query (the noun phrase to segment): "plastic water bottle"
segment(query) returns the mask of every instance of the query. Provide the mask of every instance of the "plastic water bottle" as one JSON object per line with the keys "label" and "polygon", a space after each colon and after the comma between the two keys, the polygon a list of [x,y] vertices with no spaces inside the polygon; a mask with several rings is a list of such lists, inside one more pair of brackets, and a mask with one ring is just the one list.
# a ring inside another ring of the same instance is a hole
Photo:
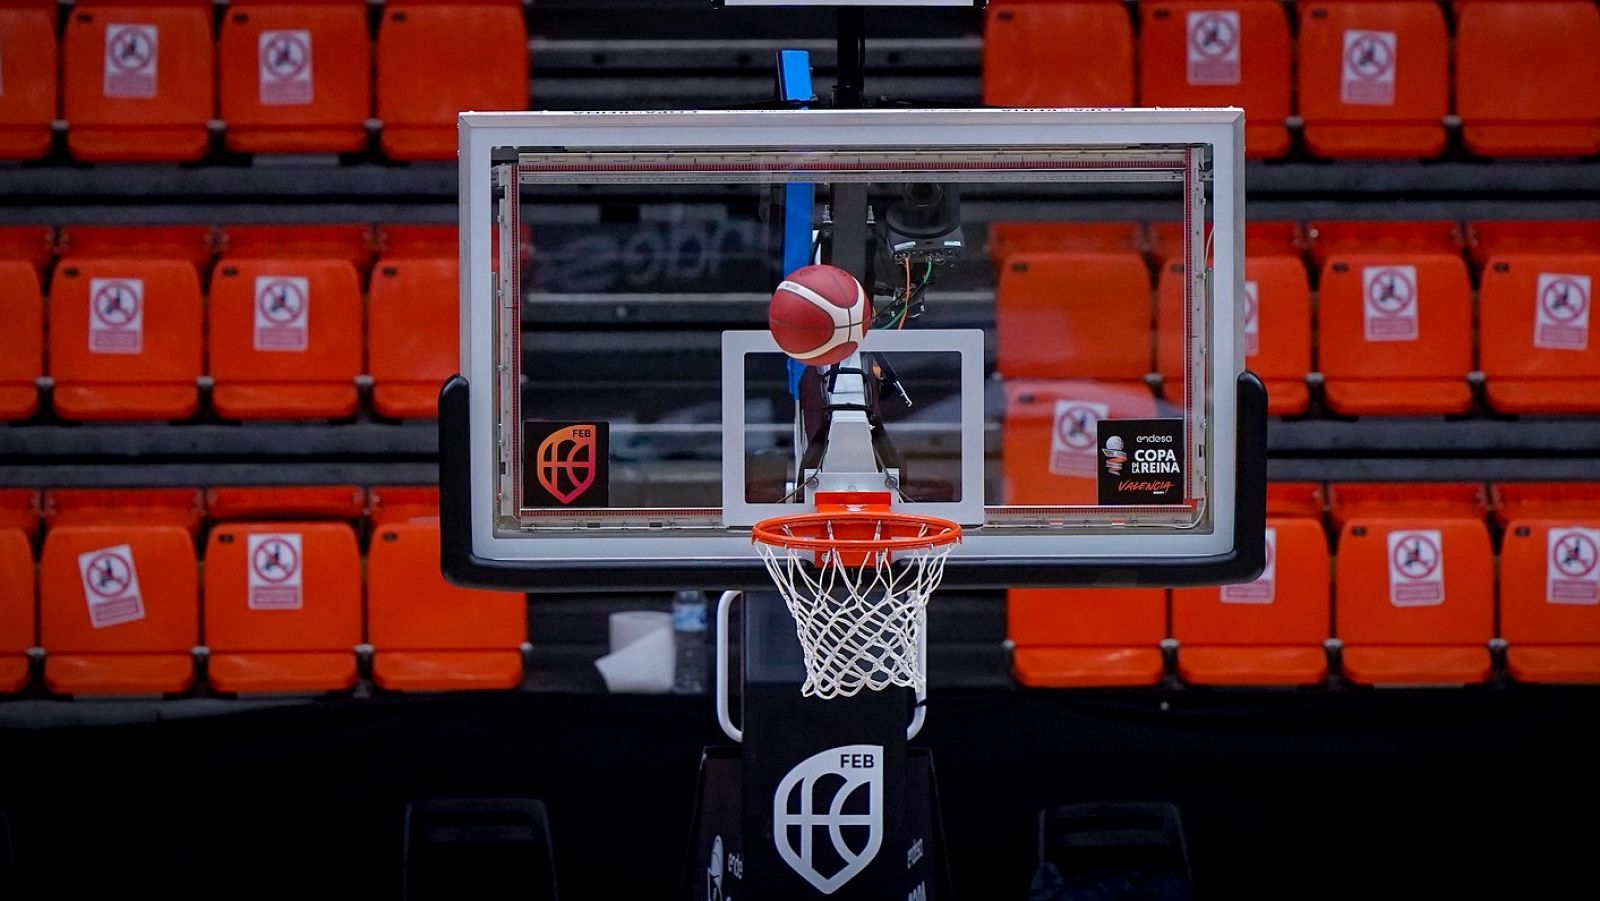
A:
{"label": "plastic water bottle", "polygon": [[707,599],[704,592],[696,590],[679,590],[674,598],[673,617],[675,664],[674,693],[685,694],[700,694],[707,691],[708,650],[707,641]]}

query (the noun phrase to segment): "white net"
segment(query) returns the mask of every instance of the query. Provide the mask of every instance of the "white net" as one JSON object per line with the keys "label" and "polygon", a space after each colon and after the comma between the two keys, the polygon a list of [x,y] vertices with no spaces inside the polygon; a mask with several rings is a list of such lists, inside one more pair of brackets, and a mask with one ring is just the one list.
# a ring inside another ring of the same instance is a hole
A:
{"label": "white net", "polygon": [[864,689],[878,690],[897,685],[925,691],[925,675],[922,649],[926,636],[927,601],[940,582],[952,543],[894,552],[878,551],[862,553],[860,562],[847,562],[848,554],[825,550],[818,561],[815,551],[756,541],[756,546],[795,620],[807,672],[802,694],[825,699],[852,696]]}

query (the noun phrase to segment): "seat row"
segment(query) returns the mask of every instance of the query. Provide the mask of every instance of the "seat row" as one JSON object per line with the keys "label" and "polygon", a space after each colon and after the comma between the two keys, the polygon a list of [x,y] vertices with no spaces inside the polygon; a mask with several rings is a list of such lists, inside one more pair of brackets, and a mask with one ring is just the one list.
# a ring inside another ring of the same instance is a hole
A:
{"label": "seat row", "polygon": [[1021,107],[1242,106],[1246,113],[1246,150],[1254,158],[1282,158],[1292,147],[1288,119],[1297,111],[1308,152],[1323,158],[1429,158],[1446,151],[1448,114],[1458,116],[1465,149],[1486,157],[1589,155],[1600,151],[1600,10],[1590,1],[1459,0],[1453,3],[1455,30],[1451,35],[1444,4],[1430,0],[1231,0],[1141,0],[1135,17],[1119,0],[992,0],[988,6],[983,62],[983,94],[986,104]]}
{"label": "seat row", "polygon": [[[1600,414],[1600,341],[1590,341],[1592,286],[1600,274],[1600,234],[1591,223],[1474,223],[1472,257],[1483,265],[1475,310],[1471,274],[1452,222],[1433,223],[1328,223],[1316,225],[1309,255],[1319,274],[1316,304],[1293,223],[1260,223],[1246,237],[1244,334],[1247,366],[1266,381],[1273,415],[1298,415],[1311,405],[1310,376],[1321,378],[1325,406],[1341,416],[1465,414],[1475,404],[1470,378],[1481,372],[1490,408],[1508,414]],[[1029,223],[991,226],[991,251],[999,270],[996,307],[997,369],[1006,379],[1139,382],[1152,372],[1181,385],[1187,342],[1185,266],[1158,225],[1153,240],[1141,248],[1137,225]],[[1146,249],[1159,267],[1154,301],[1142,250]]]}
{"label": "seat row", "polygon": [[[59,695],[163,695],[187,692],[197,683],[196,661],[204,660],[204,677],[214,691],[232,694],[317,693],[350,689],[358,679],[358,651],[370,650],[373,680],[383,690],[416,691],[509,688],[520,684],[527,615],[523,596],[456,588],[440,576],[437,489],[328,487],[262,489],[58,490],[40,497],[27,491],[0,491],[0,693],[22,692],[30,683],[30,657],[41,657],[44,688]],[[37,566],[32,545],[41,520],[47,525]],[[364,571],[357,526],[371,529]],[[203,568],[195,550],[205,522]]]}
{"label": "seat row", "polygon": [[[1344,679],[1357,685],[1454,685],[1486,682],[1500,653],[1509,678],[1528,683],[1597,683],[1600,675],[1600,484],[1497,484],[1490,495],[1477,484],[1335,484],[1326,491],[1338,551],[1331,556],[1324,524],[1324,488],[1316,484],[1270,485],[1266,570],[1251,583],[1208,588],[1164,589],[1014,589],[1008,594],[1008,626],[1017,680],[1034,688],[1156,685],[1165,677],[1163,648],[1174,650],[1178,678],[1195,685],[1317,685],[1329,677],[1331,653]],[[1496,589],[1496,563],[1485,513],[1502,532]]]}
{"label": "seat row", "polygon": [[[45,229],[6,228],[0,236],[0,310],[8,325],[0,334],[0,421],[28,419],[39,409],[41,376],[51,379],[55,414],[70,420],[173,420],[197,414],[202,376],[212,381],[211,405],[220,417],[245,420],[345,418],[357,413],[360,379],[371,376],[374,411],[398,419],[435,417],[440,384],[457,369],[459,279],[454,227],[392,226],[381,231],[382,252],[374,267],[373,231],[365,226],[229,227],[223,234],[224,251],[212,267],[216,233],[204,226],[156,229],[74,226],[62,229],[52,249]],[[363,275],[371,267],[370,287],[363,293]],[[209,294],[202,294],[202,281],[209,274]],[[48,308],[41,286],[48,275]]]}
{"label": "seat row", "polygon": [[209,123],[217,117],[224,121],[226,148],[248,154],[356,152],[367,147],[367,121],[375,115],[382,122],[381,145],[384,154],[399,160],[453,159],[457,142],[455,120],[459,110],[519,110],[528,108],[528,45],[522,0],[389,0],[374,38],[369,33],[368,0],[232,0],[213,29],[213,0],[78,0],[68,12],[57,44],[57,0],[8,0],[0,10],[0,159],[36,159],[51,152],[53,121],[66,119],[68,152],[83,161],[192,161],[203,157],[210,146]]}

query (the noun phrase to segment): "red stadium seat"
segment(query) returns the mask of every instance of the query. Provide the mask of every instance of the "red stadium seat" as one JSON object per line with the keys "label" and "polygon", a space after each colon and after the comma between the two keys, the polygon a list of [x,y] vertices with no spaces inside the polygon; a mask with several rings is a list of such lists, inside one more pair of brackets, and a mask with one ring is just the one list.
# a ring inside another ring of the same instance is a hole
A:
{"label": "red stadium seat", "polygon": [[1485,266],[1491,257],[1515,254],[1600,254],[1600,221],[1587,220],[1573,221],[1500,221],[1470,221],[1467,231],[1467,247],[1471,261],[1478,268]]}
{"label": "red stadium seat", "polygon": [[234,0],[222,20],[218,55],[219,110],[226,124],[225,143],[230,150],[246,153],[343,153],[363,150],[367,144],[365,124],[372,107],[372,53],[367,27],[366,0]]}
{"label": "red stadium seat", "polygon": [[26,655],[28,650],[36,645],[36,578],[32,547],[28,534],[20,528],[0,525],[0,695],[21,691],[29,683],[29,662]]}
{"label": "red stadium seat", "polygon": [[219,416],[234,419],[327,419],[353,416],[359,407],[356,379],[362,372],[362,304],[359,275],[347,260],[299,258],[247,259],[228,258],[218,264],[212,283],[209,307],[210,371],[215,383],[211,403]]}
{"label": "red stadium seat", "polygon": [[222,257],[240,259],[333,259],[346,260],[361,274],[371,269],[375,253],[377,237],[372,226],[356,224],[281,226],[243,225],[226,226],[221,236]]}
{"label": "red stadium seat", "polygon": [[38,378],[44,374],[44,308],[38,273],[30,262],[19,260],[0,259],[0,317],[6,324],[0,331],[0,421],[28,419],[38,410]]}
{"label": "red stadium seat", "polygon": [[1097,494],[1095,422],[1103,418],[1149,418],[1156,414],[1156,403],[1145,386],[1138,384],[1123,385],[1064,381],[1010,381],[1005,383],[1006,410],[1001,438],[1003,503],[1048,506],[1096,504]]}
{"label": "red stadium seat", "polygon": [[[1245,335],[1246,367],[1261,377],[1268,388],[1268,414],[1284,417],[1305,412],[1311,400],[1306,378],[1312,367],[1312,317],[1310,287],[1305,268],[1297,257],[1274,255],[1246,257]],[[1184,264],[1170,261],[1161,271],[1158,292],[1157,360],[1159,370],[1168,383],[1180,385],[1184,374],[1183,344]]]}
{"label": "red stadium seat", "polygon": [[998,269],[1011,256],[1022,253],[1145,253],[1147,242],[1145,227],[1139,222],[996,222],[989,225],[988,246],[991,261]]}
{"label": "red stadium seat", "polygon": [[52,143],[52,126],[57,110],[57,49],[55,25],[58,0],[13,0],[0,10],[0,160],[35,160],[49,153]]}
{"label": "red stadium seat", "polygon": [[47,226],[0,226],[0,260],[21,260],[30,263],[42,275],[48,270],[54,257],[56,237],[54,229]]}
{"label": "red stadium seat", "polygon": [[1459,4],[1456,39],[1456,105],[1467,150],[1485,156],[1580,156],[1600,152],[1600,12],[1592,2],[1473,2]]}
{"label": "red stadium seat", "polygon": [[436,490],[378,488],[373,491],[373,534],[368,561],[368,625],[373,654],[373,678],[381,688],[398,691],[435,691],[514,688],[522,681],[521,646],[526,636],[526,604],[524,595],[459,588],[445,581],[440,571]]}
{"label": "red stadium seat", "polygon": [[108,259],[146,260],[150,258],[179,259],[189,263],[201,274],[207,273],[215,253],[217,237],[214,229],[208,226],[131,227],[124,226],[68,226],[60,231],[58,252],[61,260]]}
{"label": "red stadium seat", "polygon": [[[1299,259],[1307,243],[1307,238],[1300,223],[1293,221],[1267,221],[1248,221],[1245,228],[1245,249],[1247,256],[1286,256]],[[1182,228],[1178,222],[1163,221],[1150,223],[1150,251],[1159,269],[1181,254]],[[1206,228],[1207,237],[1210,232],[1209,222]]]}
{"label": "red stadium seat", "polygon": [[453,225],[385,225],[379,230],[378,241],[382,256],[387,259],[404,258],[417,258],[432,259],[445,257],[458,258],[459,254],[458,228]]}
{"label": "red stadium seat", "polygon": [[272,520],[277,519],[319,519],[353,521],[364,515],[368,495],[363,489],[353,486],[276,486],[268,488],[223,487],[208,489],[205,498],[205,508],[214,521]]}
{"label": "red stadium seat", "polygon": [[1102,253],[1024,253],[1012,255],[1001,269],[997,293],[998,370],[1005,378],[1139,380],[1151,371],[1152,312],[1149,274],[1142,260],[1132,252]]}
{"label": "red stadium seat", "polygon": [[1517,519],[1541,519],[1571,517],[1583,518],[1593,516],[1600,507],[1600,482],[1562,482],[1558,483],[1502,482],[1491,486],[1492,511],[1495,522],[1503,529],[1508,528],[1510,522]]}
{"label": "red stadium seat", "polygon": [[1305,518],[1321,522],[1325,514],[1327,506],[1326,492],[1321,484],[1316,482],[1269,482],[1267,488],[1267,507],[1269,516]]}
{"label": "red stadium seat", "polygon": [[[1135,104],[1134,28],[1125,5],[1115,0],[1083,2],[1037,2],[1033,0],[995,0],[988,5],[984,38],[982,99],[985,105],[1016,107],[1127,107]],[[1073,52],[1062,52],[1064,46],[1072,46]]]}
{"label": "red stadium seat", "polygon": [[1391,517],[1358,517],[1344,523],[1336,560],[1336,633],[1343,643],[1343,672],[1350,681],[1364,685],[1466,684],[1486,681],[1492,668],[1488,644],[1494,633],[1494,584],[1493,555],[1486,524],[1480,519],[1416,516],[1400,512]]}
{"label": "red stadium seat", "polygon": [[1286,122],[1291,112],[1292,73],[1289,21],[1282,4],[1273,0],[1171,0],[1141,3],[1139,101],[1142,106],[1189,107],[1243,106],[1246,117],[1246,154],[1254,159],[1283,157],[1290,147]]}
{"label": "red stadium seat", "polygon": [[50,492],[45,503],[49,524],[40,566],[39,643],[46,649],[45,682],[51,692],[70,695],[163,694],[185,692],[194,682],[192,650],[199,638],[198,582],[194,540],[202,509],[198,492],[186,490],[129,491],[79,490]]}
{"label": "red stadium seat", "polygon": [[1507,643],[1507,670],[1517,682],[1600,683],[1600,503],[1594,504],[1583,517],[1516,519],[1507,526],[1500,559],[1500,633]]}
{"label": "red stadium seat", "polygon": [[53,396],[57,414],[72,420],[168,420],[192,417],[199,409],[198,379],[202,371],[202,306],[199,277],[193,265],[180,259],[71,259],[59,263],[50,291],[49,366],[55,385]]}
{"label": "red stadium seat", "polygon": [[1459,223],[1449,220],[1415,221],[1348,221],[1335,220],[1310,223],[1307,230],[1312,263],[1319,270],[1332,256],[1362,253],[1418,253],[1459,255],[1465,241],[1463,229]]}
{"label": "red stadium seat", "polygon": [[1591,339],[1591,322],[1600,319],[1593,314],[1594,284],[1600,277],[1600,250],[1582,254],[1521,254],[1492,257],[1483,271],[1479,295],[1481,363],[1489,405],[1499,412],[1522,414],[1579,414],[1600,412],[1600,327]]}
{"label": "red stadium seat", "polygon": [[362,642],[362,572],[360,552],[352,526],[345,522],[291,520],[279,522],[224,523],[213,527],[206,550],[204,639],[210,653],[207,679],[216,690],[229,693],[297,693],[347,690],[357,680],[356,646]]}
{"label": "red stadium seat", "polygon": [[1316,156],[1333,158],[1438,157],[1447,147],[1443,117],[1449,112],[1449,36],[1443,11],[1436,2],[1305,2],[1298,4],[1300,25],[1298,70],[1299,102],[1307,148]]}
{"label": "red stadium seat", "polygon": [[36,533],[42,512],[39,493],[29,489],[0,489],[0,529],[14,529],[22,532],[30,538]]}
{"label": "red stadium seat", "polygon": [[1172,636],[1178,640],[1178,673],[1187,683],[1213,685],[1308,685],[1322,683],[1327,673],[1326,641],[1330,627],[1330,565],[1327,538],[1318,519],[1271,517],[1267,526],[1267,567],[1261,577],[1247,584],[1172,590]]}
{"label": "red stadium seat", "polygon": [[1383,517],[1392,515],[1483,519],[1489,511],[1489,497],[1482,482],[1339,482],[1329,485],[1329,505],[1332,524],[1336,530],[1342,529],[1349,520],[1362,517]]}
{"label": "red stadium seat", "polygon": [[522,110],[528,108],[529,88],[528,42],[521,0],[392,0],[385,8],[376,43],[377,114],[383,125],[381,141],[384,152],[395,160],[455,159],[458,140],[456,120],[460,110]]}
{"label": "red stadium seat", "polygon": [[445,380],[459,369],[459,284],[458,261],[454,258],[385,258],[377,267],[371,285],[369,301],[369,369],[373,379],[373,407],[378,415],[399,419],[436,418],[439,392]]}
{"label": "red stadium seat", "polygon": [[1158,685],[1164,674],[1164,660],[1159,646],[1166,634],[1166,590],[1151,588],[1113,589],[1013,589],[1008,592],[1008,637],[1013,643],[1013,673],[1024,686],[1046,688],[1073,688]]}
{"label": "red stadium seat", "polygon": [[1327,404],[1335,413],[1347,415],[1417,415],[1465,413],[1472,406],[1472,392],[1465,378],[1473,368],[1473,323],[1470,282],[1465,263],[1458,255],[1375,253],[1332,256],[1324,267],[1320,285],[1320,361]]}
{"label": "red stadium seat", "polygon": [[68,18],[62,49],[63,112],[69,124],[68,147],[73,156],[84,161],[193,161],[205,155],[209,145],[208,125],[214,110],[212,0],[80,0]]}

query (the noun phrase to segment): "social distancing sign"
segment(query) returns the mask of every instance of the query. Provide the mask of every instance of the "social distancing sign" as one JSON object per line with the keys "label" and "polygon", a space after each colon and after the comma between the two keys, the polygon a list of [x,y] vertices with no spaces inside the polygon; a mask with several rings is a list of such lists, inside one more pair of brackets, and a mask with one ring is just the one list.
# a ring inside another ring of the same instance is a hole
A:
{"label": "social distancing sign", "polygon": [[1550,529],[1548,533],[1547,600],[1551,604],[1600,605],[1600,529],[1571,527]]}
{"label": "social distancing sign", "polygon": [[146,24],[107,24],[105,34],[105,52],[103,94],[109,98],[134,99],[149,99],[156,96],[159,32],[157,26]]}
{"label": "social distancing sign", "polygon": [[1051,474],[1094,478],[1097,459],[1097,423],[1108,415],[1108,405],[1072,400],[1057,400],[1055,405],[1049,470]]}
{"label": "social distancing sign", "polygon": [[1418,295],[1416,266],[1400,266],[1369,266],[1363,268],[1363,281],[1364,337],[1366,341],[1416,341],[1420,334],[1417,299]]}
{"label": "social distancing sign", "polygon": [[307,30],[269,30],[260,32],[258,40],[259,84],[259,102],[264,105],[308,105],[313,101],[312,50],[311,33]]}
{"label": "social distancing sign", "polygon": [[145,613],[133,553],[129,545],[124,544],[81,553],[77,559],[91,626],[96,629],[144,619]]}
{"label": "social distancing sign", "polygon": [[1239,12],[1230,10],[1206,10],[1187,13],[1187,74],[1189,84],[1195,86],[1226,86],[1237,85],[1241,82],[1240,21]]}
{"label": "social distancing sign", "polygon": [[93,354],[140,354],[143,349],[144,282],[139,278],[94,278],[90,280],[88,349]]}
{"label": "social distancing sign", "polygon": [[1265,566],[1261,575],[1253,581],[1245,583],[1223,585],[1220,589],[1220,599],[1222,603],[1241,604],[1272,604],[1275,599],[1275,575],[1277,551],[1276,546],[1276,528],[1268,526],[1265,531]]}
{"label": "social distancing sign", "polygon": [[1351,105],[1392,106],[1395,101],[1395,82],[1397,43],[1397,33],[1384,31],[1346,30],[1344,34],[1341,85],[1341,102]]}
{"label": "social distancing sign", "polygon": [[1246,356],[1258,356],[1260,346],[1259,337],[1259,296],[1258,283],[1254,281],[1245,281],[1244,286],[1245,318],[1244,327]]}
{"label": "social distancing sign", "polygon": [[258,276],[255,282],[254,349],[258,351],[302,352],[308,349],[309,281],[306,277],[273,276]]}
{"label": "social distancing sign", "polygon": [[299,610],[303,603],[303,564],[301,535],[296,533],[249,534],[247,547],[249,559],[247,594],[247,607],[253,610]]}
{"label": "social distancing sign", "polygon": [[1588,342],[1591,299],[1591,278],[1585,275],[1541,273],[1538,278],[1536,289],[1534,346],[1541,349],[1586,351]]}
{"label": "social distancing sign", "polygon": [[1444,603],[1444,592],[1441,533],[1437,530],[1392,531],[1387,535],[1389,562],[1390,602],[1397,607],[1434,606]]}

